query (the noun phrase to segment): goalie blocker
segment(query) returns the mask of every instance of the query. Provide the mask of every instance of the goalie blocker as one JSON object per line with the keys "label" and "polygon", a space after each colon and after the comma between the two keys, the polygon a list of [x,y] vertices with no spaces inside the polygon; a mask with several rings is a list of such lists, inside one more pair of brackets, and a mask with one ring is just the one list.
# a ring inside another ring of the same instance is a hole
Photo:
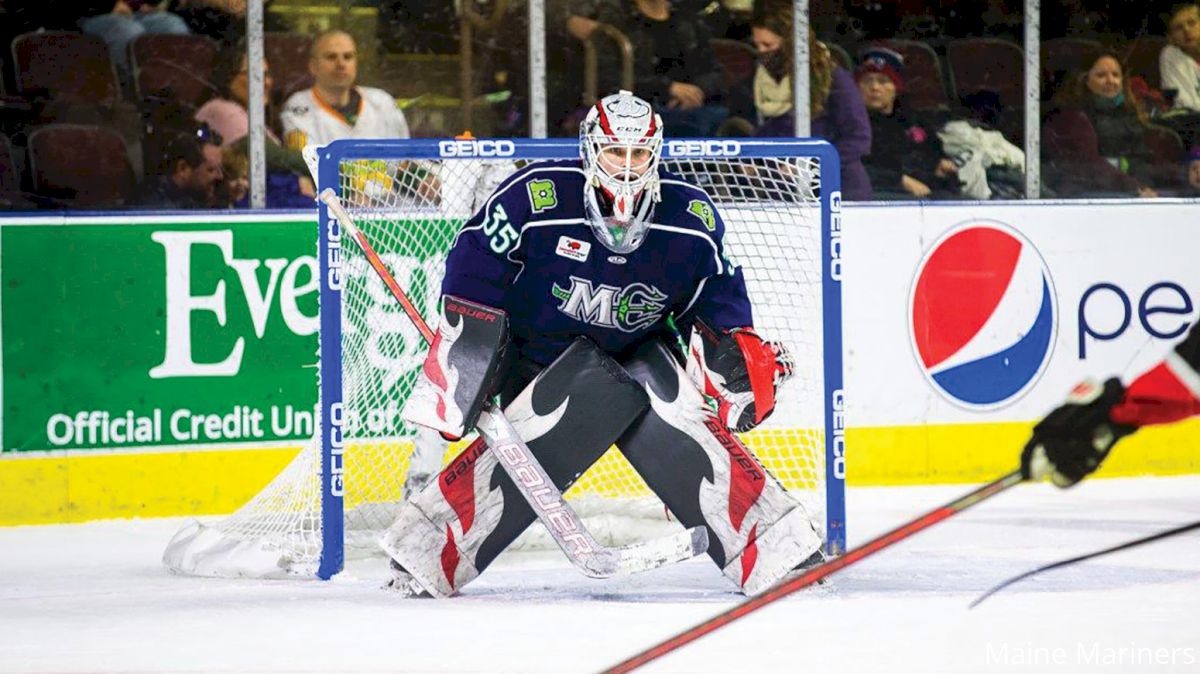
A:
{"label": "goalie blocker", "polygon": [[507,341],[507,315],[503,311],[447,295],[443,298],[441,323],[427,354],[421,374],[403,408],[402,416],[413,423],[439,431],[449,440],[460,438],[474,427],[492,390]]}
{"label": "goalie blocker", "polygon": [[[503,387],[506,414],[559,490],[565,490],[615,443],[638,473],[684,526],[708,528],[710,557],[745,594],[762,591],[819,550],[822,541],[809,515],[707,408],[703,397],[661,341],[651,339],[620,365],[589,341],[582,337],[544,371],[529,361],[516,362]],[[399,567],[393,587],[409,593],[424,591],[439,597],[449,596],[478,575],[535,520],[535,515],[482,441],[477,440],[445,468],[435,482],[406,503],[381,544]]]}

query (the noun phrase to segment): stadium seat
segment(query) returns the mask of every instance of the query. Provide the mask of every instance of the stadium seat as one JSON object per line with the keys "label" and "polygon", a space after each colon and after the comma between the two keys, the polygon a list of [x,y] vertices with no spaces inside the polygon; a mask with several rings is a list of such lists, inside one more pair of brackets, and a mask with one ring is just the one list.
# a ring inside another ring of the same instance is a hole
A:
{"label": "stadium seat", "polygon": [[191,107],[197,107],[217,93],[217,88],[211,81],[212,70],[217,53],[217,45],[206,37],[194,35],[148,34],[137,38],[130,43],[130,61],[133,71],[136,93],[139,100],[144,100],[150,96],[165,95]]}
{"label": "stadium seat", "polygon": [[978,37],[957,39],[947,44],[946,53],[955,100],[980,91],[995,92],[1003,109],[1010,112],[1023,108],[1024,92],[1024,58],[1023,49],[1015,43],[1003,39]]}
{"label": "stadium seat", "polygon": [[905,102],[913,109],[922,110],[935,109],[944,110],[949,108],[949,98],[946,90],[944,74],[940,59],[934,50],[926,42],[902,39],[886,40],[886,46],[894,50],[904,57]]}
{"label": "stadium seat", "polygon": [[1161,81],[1158,60],[1160,52],[1168,43],[1167,38],[1156,36],[1139,36],[1131,41],[1128,48],[1123,53],[1123,64],[1128,76],[1141,75],[1153,87],[1157,89],[1161,88]]}
{"label": "stadium seat", "polygon": [[0,195],[20,192],[20,175],[14,162],[9,139],[6,135],[0,133]]}
{"label": "stadium seat", "polygon": [[28,199],[26,194],[22,193],[21,182],[21,175],[19,166],[15,161],[10,142],[7,136],[0,132],[0,209],[9,210],[33,210],[37,208],[36,204]]}
{"label": "stadium seat", "polygon": [[312,78],[308,70],[311,36],[297,33],[266,32],[264,36],[264,55],[270,67],[274,84],[274,94],[282,100],[294,93],[312,85]]}
{"label": "stadium seat", "polygon": [[1065,37],[1048,40],[1042,43],[1040,58],[1041,80],[1041,100],[1048,101],[1075,75],[1087,69],[1095,59],[1103,50],[1101,43],[1095,40],[1081,38]]}
{"label": "stadium seat", "polygon": [[757,61],[757,54],[755,49],[747,43],[735,40],[723,39],[714,39],[709,42],[724,79],[724,83],[727,89],[749,81],[753,78]]}
{"label": "stadium seat", "polygon": [[126,145],[121,136],[113,130],[98,126],[69,124],[52,124],[34,129],[29,135],[28,153],[33,192],[61,207],[82,208],[114,208],[122,206],[132,194],[134,179]]}
{"label": "stadium seat", "polygon": [[1064,37],[1044,41],[1041,46],[1041,66],[1043,73],[1048,73],[1061,79],[1063,75],[1069,76],[1087,69],[1103,49],[1102,44],[1096,40],[1082,38]]}
{"label": "stadium seat", "polygon": [[1159,161],[1169,165],[1182,167],[1185,153],[1184,145],[1179,134],[1172,129],[1161,125],[1153,124],[1148,124],[1145,133],[1145,142],[1154,155]]}
{"label": "stadium seat", "polygon": [[1145,142],[1153,154],[1159,167],[1156,185],[1161,196],[1168,196],[1185,186],[1184,159],[1186,155],[1184,144],[1180,136],[1173,129],[1155,124],[1148,124],[1144,136]]}
{"label": "stadium seat", "polygon": [[120,99],[120,90],[115,71],[104,42],[99,38],[79,33],[58,31],[19,34],[11,43],[17,92],[26,96],[44,97],[61,102],[112,106]]}
{"label": "stadium seat", "polygon": [[848,70],[853,71],[855,65],[845,48],[838,44],[830,41],[825,41],[833,56],[838,65],[840,65]]}

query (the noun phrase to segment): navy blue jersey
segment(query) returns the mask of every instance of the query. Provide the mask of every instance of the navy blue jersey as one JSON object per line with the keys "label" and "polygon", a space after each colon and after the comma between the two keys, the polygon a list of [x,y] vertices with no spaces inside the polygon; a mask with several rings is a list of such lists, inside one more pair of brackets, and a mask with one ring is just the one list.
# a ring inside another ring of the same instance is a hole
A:
{"label": "navy blue jersey", "polygon": [[506,310],[509,315],[513,341],[521,356],[546,365],[563,352],[576,336],[587,335],[609,354],[621,355],[653,335],[666,333],[665,319],[673,313],[683,325],[698,317],[717,328],[752,327],[752,314],[741,269],[728,262],[723,247],[724,223],[706,192],[662,171],[662,201],[656,205],[644,242],[632,253],[614,254],[595,238],[584,217],[584,175],[578,160],[533,163],[504,181],[458,234],[448,257],[442,292]]}

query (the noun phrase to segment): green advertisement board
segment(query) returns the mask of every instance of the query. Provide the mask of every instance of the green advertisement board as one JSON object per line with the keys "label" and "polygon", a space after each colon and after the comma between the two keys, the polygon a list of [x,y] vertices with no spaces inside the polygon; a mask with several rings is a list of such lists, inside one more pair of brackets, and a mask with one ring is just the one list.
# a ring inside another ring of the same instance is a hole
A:
{"label": "green advertisement board", "polygon": [[303,216],[211,216],[206,218],[161,216],[0,219],[0,244],[3,399],[3,452],[261,442],[307,438],[313,433],[316,387],[318,286],[314,221]]}

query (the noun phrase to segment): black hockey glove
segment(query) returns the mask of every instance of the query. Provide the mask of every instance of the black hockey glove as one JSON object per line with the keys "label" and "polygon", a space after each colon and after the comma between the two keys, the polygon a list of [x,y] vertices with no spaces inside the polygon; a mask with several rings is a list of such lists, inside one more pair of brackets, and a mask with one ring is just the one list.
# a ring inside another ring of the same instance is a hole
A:
{"label": "black hockey glove", "polygon": [[1022,475],[1025,479],[1039,481],[1047,477],[1057,486],[1064,488],[1074,485],[1097,469],[1116,441],[1134,432],[1137,427],[1113,422],[1110,417],[1111,409],[1123,400],[1125,388],[1117,378],[1111,378],[1101,386],[1093,381],[1086,381],[1076,386],[1064,404],[1053,411],[1035,426],[1032,437],[1023,450],[1021,458]]}

